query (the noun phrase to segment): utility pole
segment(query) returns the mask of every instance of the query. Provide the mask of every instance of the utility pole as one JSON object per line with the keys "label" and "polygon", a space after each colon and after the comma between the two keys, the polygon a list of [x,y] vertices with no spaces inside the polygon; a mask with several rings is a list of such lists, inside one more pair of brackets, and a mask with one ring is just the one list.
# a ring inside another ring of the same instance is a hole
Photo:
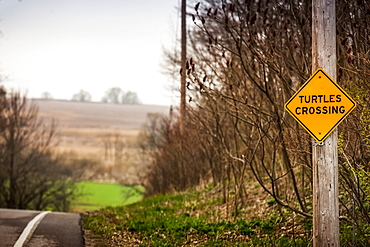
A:
{"label": "utility pole", "polygon": [[183,136],[184,132],[184,126],[186,111],[186,85],[185,87],[186,81],[186,0],[182,0],[181,3],[181,66],[182,70],[181,75],[180,99],[180,121],[179,125],[180,129],[180,135]]}
{"label": "utility pole", "polygon": [[[338,158],[337,147],[338,133],[336,128],[322,144],[317,143],[313,141],[312,155],[313,177],[313,247],[328,246],[339,247],[339,233],[338,172]],[[337,75],[336,70],[336,21],[335,0],[312,0],[312,72],[319,68],[323,69],[328,73],[330,77],[336,79]]]}

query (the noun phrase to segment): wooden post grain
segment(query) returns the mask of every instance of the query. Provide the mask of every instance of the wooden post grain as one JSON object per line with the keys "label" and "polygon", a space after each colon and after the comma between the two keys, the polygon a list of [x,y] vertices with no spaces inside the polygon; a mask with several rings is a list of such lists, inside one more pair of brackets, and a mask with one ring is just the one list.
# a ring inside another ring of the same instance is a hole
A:
{"label": "wooden post grain", "polygon": [[[314,142],[312,151],[313,179],[313,247],[328,246],[339,247],[339,219],[338,188],[338,160],[337,145],[338,133],[335,129],[322,145],[318,145],[318,143]],[[336,25],[335,0],[312,0],[312,73],[318,68],[322,68],[329,74],[331,78],[336,78]]]}

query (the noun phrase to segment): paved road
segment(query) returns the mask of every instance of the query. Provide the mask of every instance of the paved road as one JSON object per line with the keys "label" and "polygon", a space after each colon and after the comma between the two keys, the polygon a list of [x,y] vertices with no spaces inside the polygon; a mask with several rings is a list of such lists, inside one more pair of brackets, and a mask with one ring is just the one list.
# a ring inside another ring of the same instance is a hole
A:
{"label": "paved road", "polygon": [[[77,214],[61,213],[52,212],[48,213],[44,213],[36,211],[20,210],[0,209],[0,247],[11,247],[15,246],[34,247],[52,247],[56,246],[61,247],[67,246],[82,247],[84,246],[81,228],[79,224],[80,220],[80,216]],[[23,241],[27,238],[28,235],[27,241]]]}

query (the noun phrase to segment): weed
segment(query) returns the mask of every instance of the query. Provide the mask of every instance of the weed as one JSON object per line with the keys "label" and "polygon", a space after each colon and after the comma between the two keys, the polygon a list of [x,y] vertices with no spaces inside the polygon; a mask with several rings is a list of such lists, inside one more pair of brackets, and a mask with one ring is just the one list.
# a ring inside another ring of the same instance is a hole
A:
{"label": "weed", "polygon": [[[280,218],[272,216],[264,219],[256,218],[249,220],[240,218],[235,221],[230,221],[225,219],[217,221],[210,220],[210,215],[214,215],[213,210],[206,210],[207,206],[214,206],[214,198],[208,200],[200,201],[200,194],[197,192],[188,192],[187,194],[167,195],[157,195],[136,203],[123,207],[109,207],[101,210],[95,214],[88,214],[84,215],[83,219],[85,227],[103,236],[110,241],[114,240],[115,245],[120,241],[126,242],[132,239],[137,239],[139,244],[134,246],[185,246],[189,245],[206,246],[262,246],[294,246],[291,238],[282,236],[278,234],[279,229],[275,226],[277,222],[283,222]],[[198,203],[197,211],[191,211],[186,205],[190,205]],[[294,241],[304,241],[301,243],[310,243],[305,239],[295,239]],[[201,212],[199,208],[205,208]]]}
{"label": "weed", "polygon": [[267,200],[267,204],[270,206],[273,206],[276,202],[275,198],[270,199],[268,202]]}

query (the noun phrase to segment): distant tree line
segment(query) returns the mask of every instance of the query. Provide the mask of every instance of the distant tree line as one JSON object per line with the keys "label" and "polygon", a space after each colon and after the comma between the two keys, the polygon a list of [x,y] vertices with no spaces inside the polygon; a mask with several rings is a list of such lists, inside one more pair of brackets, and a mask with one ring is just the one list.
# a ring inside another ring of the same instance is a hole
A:
{"label": "distant tree line", "polygon": [[[128,91],[126,92],[122,90],[123,89],[116,87],[115,87],[108,89],[105,93],[105,94],[101,100],[101,102],[105,103],[118,104],[125,104],[132,105],[141,104],[141,102],[136,92]],[[72,96],[72,101],[86,102],[90,102],[92,99],[92,97],[90,93],[86,91],[82,90],[80,90],[80,91]]]}

